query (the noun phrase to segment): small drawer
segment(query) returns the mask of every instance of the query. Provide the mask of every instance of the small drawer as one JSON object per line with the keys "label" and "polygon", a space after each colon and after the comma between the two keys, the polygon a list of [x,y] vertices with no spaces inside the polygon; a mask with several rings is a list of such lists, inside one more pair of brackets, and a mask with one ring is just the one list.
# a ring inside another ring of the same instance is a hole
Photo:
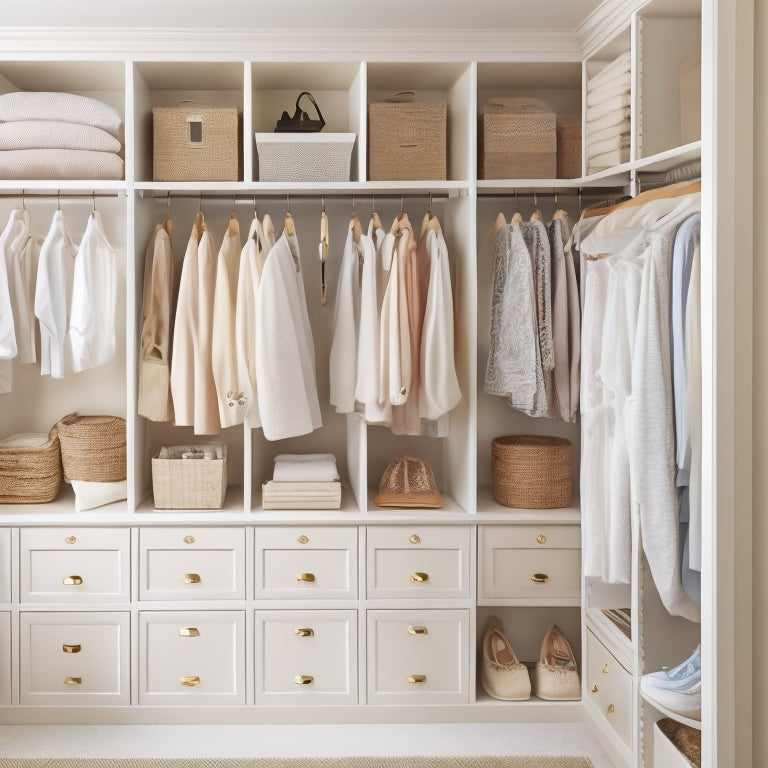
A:
{"label": "small drawer", "polygon": [[257,611],[255,619],[256,633],[256,704],[357,704],[357,611],[318,610],[314,611]]}
{"label": "small drawer", "polygon": [[469,598],[470,548],[470,528],[463,526],[400,526],[367,527],[367,573],[369,598]]}
{"label": "small drawer", "polygon": [[20,617],[20,704],[25,705],[81,705],[85,706],[126,705],[130,704],[129,663],[130,614],[126,612],[100,613],[43,613],[21,612]]}
{"label": "small drawer", "polygon": [[653,768],[694,768],[694,764],[682,753],[678,749],[667,737],[659,727],[658,721],[653,726]]}
{"label": "small drawer", "polygon": [[12,599],[11,594],[11,575],[12,571],[11,560],[11,530],[8,528],[0,528],[0,603],[10,603]]}
{"label": "small drawer", "polygon": [[0,706],[7,706],[11,704],[11,612],[0,612]]}
{"label": "small drawer", "polygon": [[130,530],[120,528],[41,528],[37,529],[22,529],[20,533],[20,575],[22,603],[49,603],[84,604],[128,602],[130,598]]}
{"label": "small drawer", "polygon": [[244,666],[244,612],[234,611],[160,612],[146,611],[139,614],[139,703],[146,705],[245,705]]}
{"label": "small drawer", "polygon": [[606,721],[628,747],[632,749],[632,718],[633,698],[632,694],[633,684],[632,677],[592,633],[587,631],[587,663],[586,696]]}
{"label": "small drawer", "polygon": [[580,597],[580,577],[581,569],[580,528],[576,526],[543,525],[539,526],[517,525],[501,526],[479,526],[479,601],[513,600],[534,601],[540,604],[578,604]]}
{"label": "small drawer", "polygon": [[469,700],[469,613],[464,610],[374,610],[367,612],[368,644],[368,663],[367,672],[369,704],[466,704]]}
{"label": "small drawer", "polygon": [[245,599],[245,530],[241,528],[202,528],[181,527],[168,529],[142,529],[140,533],[140,600],[194,600],[217,599]]}
{"label": "small drawer", "polygon": [[346,598],[353,599],[357,597],[357,550],[358,546],[357,529],[353,527],[290,527],[286,528],[265,528],[257,530],[255,548],[255,589],[257,598],[297,599],[310,598]]}

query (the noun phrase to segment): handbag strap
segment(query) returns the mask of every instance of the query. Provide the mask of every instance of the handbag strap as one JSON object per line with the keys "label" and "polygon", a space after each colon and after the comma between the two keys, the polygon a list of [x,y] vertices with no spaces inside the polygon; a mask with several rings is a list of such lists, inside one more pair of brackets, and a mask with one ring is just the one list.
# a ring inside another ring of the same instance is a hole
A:
{"label": "handbag strap", "polygon": [[304,91],[298,97],[296,103],[296,113],[293,119],[300,119],[303,112],[300,107],[299,103],[303,96],[307,96],[313,105],[320,121],[323,126],[325,125],[325,121],[316,101],[310,92]]}

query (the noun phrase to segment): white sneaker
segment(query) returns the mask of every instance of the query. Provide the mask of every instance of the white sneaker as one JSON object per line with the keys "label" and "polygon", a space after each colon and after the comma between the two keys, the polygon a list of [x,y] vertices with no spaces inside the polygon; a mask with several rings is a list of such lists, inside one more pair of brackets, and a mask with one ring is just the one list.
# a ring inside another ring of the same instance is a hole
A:
{"label": "white sneaker", "polygon": [[644,675],[641,680],[641,690],[651,702],[680,715],[697,720],[701,720],[701,650],[699,645],[690,657],[673,669],[665,669]]}

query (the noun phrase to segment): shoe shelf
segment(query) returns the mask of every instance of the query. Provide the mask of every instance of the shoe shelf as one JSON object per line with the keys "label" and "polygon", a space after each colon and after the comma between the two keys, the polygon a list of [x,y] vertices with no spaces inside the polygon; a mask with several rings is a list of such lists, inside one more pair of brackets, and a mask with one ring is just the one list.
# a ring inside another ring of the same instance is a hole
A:
{"label": "shoe shelf", "polygon": [[[702,724],[700,720],[696,720],[671,710],[650,698],[642,690],[640,692],[641,697],[646,704],[651,707],[659,713],[674,720],[697,730],[702,730]],[[659,719],[654,716],[653,720]]]}

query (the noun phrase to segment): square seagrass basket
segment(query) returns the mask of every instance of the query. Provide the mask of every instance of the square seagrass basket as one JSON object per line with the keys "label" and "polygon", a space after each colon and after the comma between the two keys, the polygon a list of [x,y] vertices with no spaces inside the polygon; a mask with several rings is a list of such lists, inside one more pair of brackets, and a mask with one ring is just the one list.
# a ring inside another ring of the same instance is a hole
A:
{"label": "square seagrass basket", "polygon": [[219,509],[223,507],[227,486],[227,444],[198,444],[200,445],[162,447],[158,456],[152,458],[152,474],[154,501],[154,509]]}
{"label": "square seagrass basket", "polygon": [[526,509],[550,509],[570,506],[572,502],[571,443],[567,439],[548,436],[515,435],[495,438],[492,444],[492,468],[494,497],[498,503],[510,507]]}
{"label": "square seagrass basket", "polygon": [[54,426],[47,436],[26,434],[13,435],[0,443],[0,504],[33,504],[53,502],[59,492],[62,480],[62,470],[60,446],[57,430]]}

